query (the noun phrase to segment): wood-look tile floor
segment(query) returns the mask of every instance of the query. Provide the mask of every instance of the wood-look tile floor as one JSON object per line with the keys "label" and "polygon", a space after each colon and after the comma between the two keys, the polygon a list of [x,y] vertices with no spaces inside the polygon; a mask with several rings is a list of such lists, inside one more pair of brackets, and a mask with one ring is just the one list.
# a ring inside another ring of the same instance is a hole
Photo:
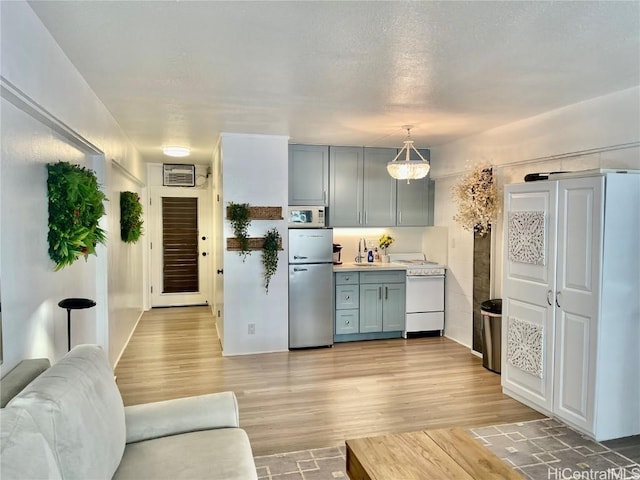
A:
{"label": "wood-look tile floor", "polygon": [[327,348],[244,356],[222,357],[214,320],[208,307],[154,309],[144,314],[116,369],[117,381],[126,405],[228,390],[234,391],[238,399],[241,425],[248,433],[255,456],[282,452],[339,445],[346,439],[397,432],[458,426],[467,428],[543,418],[540,414],[501,393],[500,376],[483,368],[481,360],[470,353],[469,349],[443,337],[343,343]]}

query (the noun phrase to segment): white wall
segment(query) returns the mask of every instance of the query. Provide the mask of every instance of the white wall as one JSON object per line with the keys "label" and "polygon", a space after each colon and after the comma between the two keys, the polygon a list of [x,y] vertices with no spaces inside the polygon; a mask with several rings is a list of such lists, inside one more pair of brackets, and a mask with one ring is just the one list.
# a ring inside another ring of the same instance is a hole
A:
{"label": "white wall", "polygon": [[[232,355],[279,351],[286,351],[288,347],[288,264],[287,226],[285,220],[270,221],[253,220],[249,232],[250,236],[263,236],[267,230],[277,227],[282,237],[284,250],[280,252],[278,270],[272,278],[268,295],[263,287],[263,269],[260,251],[255,251],[243,262],[237,252],[224,250],[224,270],[223,355]],[[225,133],[221,135],[221,153],[224,196],[222,200],[225,207],[229,202],[246,203],[255,206],[281,206],[285,212],[288,202],[288,138],[283,136],[252,135]],[[224,220],[224,238],[234,237],[229,221]],[[248,335],[248,323],[255,323],[255,335]]]}
{"label": "white wall", "polygon": [[145,190],[141,183],[117,166],[113,166],[111,172],[108,207],[109,229],[108,253],[109,333],[109,352],[110,360],[113,366],[121,356],[136,325],[142,314],[143,296],[143,258],[148,232],[148,223],[143,224],[143,236],[134,244],[123,242],[120,235],[120,192],[127,191],[137,193],[142,200],[143,208],[143,215],[146,211]]}
{"label": "white wall", "polygon": [[[640,87],[635,87],[526,119],[442,146],[431,148],[432,176],[436,180],[435,225],[449,226],[449,238],[447,294],[447,316],[446,335],[470,347],[472,336],[472,270],[473,236],[455,223],[452,218],[458,208],[451,198],[450,189],[458,181],[466,166],[478,163],[496,165],[496,177],[499,187],[507,183],[522,182],[525,173],[596,168],[625,168],[640,169]],[[496,240],[493,255],[492,292],[495,297],[501,296],[502,254],[502,220],[500,215],[492,231]]]}
{"label": "white wall", "polygon": [[[47,163],[59,160],[85,165],[87,156],[43,125],[2,98],[2,127],[1,131],[2,161],[0,168],[1,189],[3,200],[1,206],[2,261],[0,272],[2,279],[4,363],[2,369],[7,371],[23,358],[36,357],[60,358],[67,350],[66,311],[59,308],[56,304],[65,297],[86,297],[94,299],[96,295],[95,273],[96,269],[95,257],[90,256],[87,262],[81,260],[59,272],[53,272],[54,264],[49,258],[47,236],[48,230]],[[72,344],[94,340],[96,334],[95,311],[83,310],[72,313]]]}
{"label": "white wall", "polygon": [[[0,373],[6,373],[25,357],[47,357],[55,361],[66,352],[66,313],[56,305],[60,299],[73,296],[85,296],[101,302],[96,308],[72,313],[72,343],[92,342],[117,349],[124,334],[119,327],[111,343],[107,312],[118,316],[119,292],[111,299],[106,277],[109,269],[116,272],[113,282],[119,283],[128,272],[115,268],[119,260],[107,261],[107,255],[115,255],[110,248],[101,249],[99,258],[91,257],[55,273],[47,252],[47,226],[46,163],[62,160],[82,164],[96,170],[109,199],[117,191],[117,176],[111,176],[111,160],[115,159],[143,183],[146,176],[139,155],[110,114],[56,43],[26,2],[0,2],[1,23],[2,139],[2,161],[0,173],[2,190],[0,275],[2,279],[4,361]],[[111,238],[118,212],[103,220]],[[116,186],[107,184],[114,177]],[[108,351],[113,360],[115,352]]]}

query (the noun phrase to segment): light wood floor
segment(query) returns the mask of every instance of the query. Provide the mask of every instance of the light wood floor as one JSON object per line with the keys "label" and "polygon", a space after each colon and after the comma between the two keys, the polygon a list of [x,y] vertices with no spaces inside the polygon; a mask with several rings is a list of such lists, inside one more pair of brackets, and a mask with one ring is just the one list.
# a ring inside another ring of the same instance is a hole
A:
{"label": "light wood floor", "polygon": [[343,343],[330,348],[245,356],[222,357],[214,320],[208,307],[153,309],[144,314],[116,369],[117,381],[126,405],[228,390],[234,391],[238,398],[241,426],[248,432],[255,455],[260,455],[343,444],[345,439],[406,431],[457,426],[468,427],[537,419],[543,416],[501,393],[500,376],[483,368],[480,359],[472,355],[468,349],[443,337]]}

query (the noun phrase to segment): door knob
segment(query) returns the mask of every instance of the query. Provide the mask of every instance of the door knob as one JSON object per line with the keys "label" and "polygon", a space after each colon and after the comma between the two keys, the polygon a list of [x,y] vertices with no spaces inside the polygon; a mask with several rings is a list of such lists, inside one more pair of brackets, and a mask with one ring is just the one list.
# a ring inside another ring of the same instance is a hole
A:
{"label": "door knob", "polygon": [[201,238],[203,241],[207,239],[207,237],[206,236],[202,236]]}
{"label": "door knob", "polygon": [[207,252],[202,252],[202,256],[205,257],[207,256]]}

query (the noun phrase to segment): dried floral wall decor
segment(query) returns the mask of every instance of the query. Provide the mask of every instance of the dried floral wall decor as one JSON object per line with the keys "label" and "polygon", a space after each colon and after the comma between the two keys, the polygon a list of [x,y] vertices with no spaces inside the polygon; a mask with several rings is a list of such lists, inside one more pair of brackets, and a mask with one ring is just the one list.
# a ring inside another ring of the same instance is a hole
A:
{"label": "dried floral wall decor", "polygon": [[452,197],[458,204],[458,213],[453,217],[464,229],[472,231],[482,236],[489,232],[491,224],[497,215],[498,207],[498,200],[497,189],[493,177],[492,168],[479,166],[464,176],[459,183],[452,188]]}
{"label": "dried floral wall decor", "polygon": [[48,234],[49,256],[56,263],[56,272],[75,262],[81,255],[86,259],[89,254],[95,254],[95,248],[97,244],[106,242],[106,234],[98,225],[100,219],[105,213],[104,202],[107,198],[99,187],[95,173],[91,170],[65,162],[58,162],[47,165],[48,175],[47,183],[49,204],[48,209],[49,217],[48,222],[49,230]]}
{"label": "dried floral wall decor", "polygon": [[139,196],[136,192],[124,191],[120,193],[120,209],[121,213],[120,217],[121,239],[127,243],[136,243],[139,239],[143,232],[143,211]]}

